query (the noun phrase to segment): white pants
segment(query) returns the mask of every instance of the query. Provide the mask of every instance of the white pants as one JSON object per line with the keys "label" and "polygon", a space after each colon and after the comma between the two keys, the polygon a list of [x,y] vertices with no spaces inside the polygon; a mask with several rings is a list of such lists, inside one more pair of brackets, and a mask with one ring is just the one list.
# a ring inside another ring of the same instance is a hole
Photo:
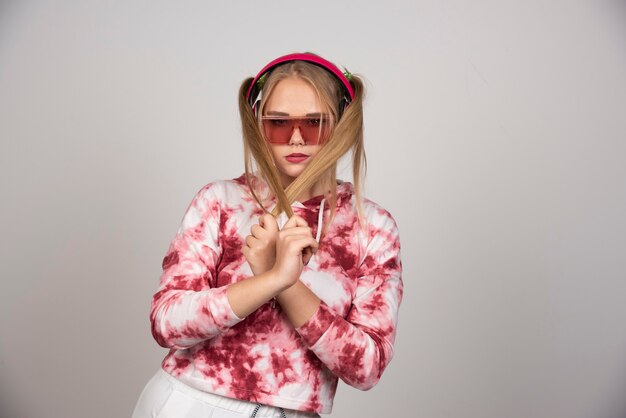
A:
{"label": "white pants", "polygon": [[[250,418],[258,404],[225,397],[198,390],[183,383],[160,368],[142,391],[131,418]],[[281,418],[281,408],[262,405],[257,411],[256,418]],[[284,409],[287,418],[319,418],[319,414]]]}

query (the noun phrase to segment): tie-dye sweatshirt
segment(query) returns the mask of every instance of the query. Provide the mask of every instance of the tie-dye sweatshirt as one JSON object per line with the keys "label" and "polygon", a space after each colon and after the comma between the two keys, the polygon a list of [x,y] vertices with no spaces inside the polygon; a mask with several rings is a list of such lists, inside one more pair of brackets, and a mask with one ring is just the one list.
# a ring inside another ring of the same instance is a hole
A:
{"label": "tie-dye sweatshirt", "polygon": [[[161,364],[164,370],[194,388],[223,396],[303,411],[330,413],[339,377],[350,386],[365,390],[375,385],[392,357],[398,311],[403,292],[399,235],[396,223],[389,212],[370,200],[363,198],[365,228],[359,229],[353,185],[348,182],[338,183],[336,215],[322,237],[318,250],[304,268],[300,278],[322,301],[318,309],[306,323],[296,328],[287,320],[279,305],[270,301],[245,318],[236,317],[227,298],[227,286],[251,276],[252,272],[241,250],[252,225],[256,224],[263,211],[252,197],[243,176],[236,179],[212,182],[200,189],[190,204],[162,263],[163,270],[158,291],[153,298],[150,315],[153,336],[160,345],[171,349]],[[322,195],[292,205],[294,213],[304,218],[319,240],[318,229],[329,220],[330,210]],[[283,212],[278,218],[279,228],[286,222],[287,217]]]}

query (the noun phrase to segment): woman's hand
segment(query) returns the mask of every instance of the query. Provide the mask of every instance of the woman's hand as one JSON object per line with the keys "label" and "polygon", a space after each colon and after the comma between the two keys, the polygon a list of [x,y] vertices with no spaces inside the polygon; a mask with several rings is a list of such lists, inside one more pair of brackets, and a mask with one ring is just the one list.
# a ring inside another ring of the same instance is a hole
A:
{"label": "woman's hand", "polygon": [[276,241],[276,261],[272,269],[273,272],[279,281],[283,283],[285,287],[291,286],[298,281],[304,265],[308,262],[313,252],[317,252],[318,244],[312,235],[312,232],[305,220],[298,216],[294,215],[289,219],[278,233]]}
{"label": "woman's hand", "polygon": [[269,270],[274,266],[276,258],[276,242],[279,231],[276,220],[270,213],[265,213],[259,219],[259,224],[256,224],[251,227],[251,235],[248,235],[245,239],[246,244],[242,247],[242,251],[252,271],[255,276],[263,273]]}

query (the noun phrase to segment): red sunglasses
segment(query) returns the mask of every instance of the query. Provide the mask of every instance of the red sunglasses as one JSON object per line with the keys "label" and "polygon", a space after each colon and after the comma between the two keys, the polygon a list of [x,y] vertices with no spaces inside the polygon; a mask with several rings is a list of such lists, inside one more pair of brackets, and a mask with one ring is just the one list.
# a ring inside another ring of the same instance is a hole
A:
{"label": "red sunglasses", "polygon": [[262,116],[262,122],[264,131],[267,141],[273,144],[289,144],[295,128],[299,129],[300,134],[307,145],[315,145],[323,143],[327,138],[330,132],[330,119],[324,114],[319,116],[290,117],[288,116]]}

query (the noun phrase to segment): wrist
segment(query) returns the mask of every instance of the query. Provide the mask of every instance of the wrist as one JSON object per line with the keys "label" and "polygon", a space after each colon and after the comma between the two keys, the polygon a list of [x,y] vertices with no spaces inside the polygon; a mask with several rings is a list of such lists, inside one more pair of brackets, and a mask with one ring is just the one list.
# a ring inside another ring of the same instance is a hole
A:
{"label": "wrist", "polygon": [[263,274],[268,284],[273,290],[274,295],[277,296],[286,290],[293,286],[293,284],[285,282],[284,280],[281,280],[281,276],[279,272],[275,268],[271,268],[271,269],[264,273]]}
{"label": "wrist", "polygon": [[295,284],[291,286],[279,294],[276,298],[278,302],[281,306],[287,317],[294,327],[298,328],[308,321],[317,311],[321,303],[321,299],[306,286],[302,281],[298,280]]}
{"label": "wrist", "polygon": [[291,294],[292,295],[296,293],[297,293],[299,285],[301,284],[300,280],[299,280],[294,283],[289,285],[283,289],[277,294],[276,298],[280,300],[282,298],[289,298]]}

